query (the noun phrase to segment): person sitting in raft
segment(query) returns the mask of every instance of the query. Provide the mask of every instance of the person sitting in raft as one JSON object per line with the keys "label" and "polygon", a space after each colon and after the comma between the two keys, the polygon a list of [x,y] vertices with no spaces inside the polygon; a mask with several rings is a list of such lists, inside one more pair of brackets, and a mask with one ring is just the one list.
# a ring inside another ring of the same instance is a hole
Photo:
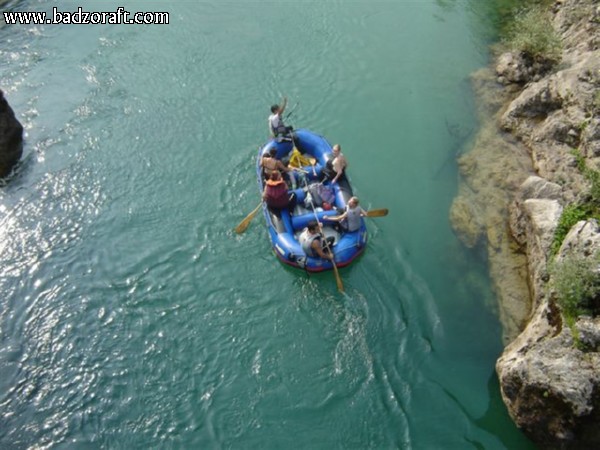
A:
{"label": "person sitting in raft", "polygon": [[317,257],[325,259],[333,260],[333,256],[330,249],[333,243],[333,236],[324,241],[323,236],[320,232],[320,224],[316,221],[313,220],[308,223],[306,228],[301,235],[300,239],[302,247],[307,256],[316,258]]}
{"label": "person sitting in raft", "polygon": [[264,154],[260,162],[260,166],[263,170],[263,175],[265,179],[269,179],[271,174],[276,171],[280,172],[282,174],[286,174],[292,189],[295,189],[297,184],[295,175],[293,171],[294,169],[290,168],[283,164],[280,160],[276,159],[276,155],[277,151],[275,148],[271,148],[268,153]]}
{"label": "person sitting in raft", "polygon": [[268,207],[276,210],[284,208],[294,208],[296,199],[295,193],[288,194],[288,189],[286,184],[283,180],[279,171],[277,170],[271,173],[270,178],[266,181],[262,196]]}
{"label": "person sitting in raft", "polygon": [[333,158],[328,160],[325,167],[323,171],[324,177],[323,181],[329,180],[333,183],[337,182],[341,180],[345,179],[345,171],[348,165],[347,161],[345,157],[341,151],[341,147],[339,144],[335,144],[332,148]]}
{"label": "person sitting in raft", "polygon": [[282,116],[284,112],[287,105],[287,97],[283,97],[281,105],[276,104],[271,106],[271,114],[268,119],[269,127],[270,132],[273,137],[280,140],[280,141],[287,137],[289,141],[293,136],[290,137],[291,132],[293,131],[293,127],[284,125]]}
{"label": "person sitting in raft", "polygon": [[339,222],[342,227],[345,231],[352,232],[356,231],[360,229],[361,223],[360,217],[367,217],[367,212],[362,209],[359,205],[359,199],[353,195],[349,200],[346,206],[344,213],[337,217],[329,216],[323,216],[323,220],[330,220]]}

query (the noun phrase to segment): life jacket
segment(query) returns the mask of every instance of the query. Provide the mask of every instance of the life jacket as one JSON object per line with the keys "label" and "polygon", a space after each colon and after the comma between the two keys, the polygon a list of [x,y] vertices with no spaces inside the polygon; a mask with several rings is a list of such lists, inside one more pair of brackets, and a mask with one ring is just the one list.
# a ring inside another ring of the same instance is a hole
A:
{"label": "life jacket", "polygon": [[346,211],[347,229],[351,232],[356,231],[360,228],[361,224],[361,213],[362,209],[359,205],[354,208],[351,208],[347,206]]}
{"label": "life jacket", "polygon": [[282,118],[278,115],[280,114],[273,114],[269,116],[269,124],[272,134],[276,137],[281,134],[285,134],[287,130],[285,125],[284,124]]}
{"label": "life jacket", "polygon": [[276,180],[270,180],[270,179],[266,181],[266,198],[265,200],[268,206],[272,208],[286,208],[289,204],[289,199],[287,186],[282,179]]}
{"label": "life jacket", "polygon": [[307,237],[302,243],[302,248],[307,255],[307,256],[312,257],[317,257],[319,256],[314,250],[312,247],[313,242],[318,240],[319,242],[321,239],[321,235],[317,233],[318,234],[313,234],[307,233]]}

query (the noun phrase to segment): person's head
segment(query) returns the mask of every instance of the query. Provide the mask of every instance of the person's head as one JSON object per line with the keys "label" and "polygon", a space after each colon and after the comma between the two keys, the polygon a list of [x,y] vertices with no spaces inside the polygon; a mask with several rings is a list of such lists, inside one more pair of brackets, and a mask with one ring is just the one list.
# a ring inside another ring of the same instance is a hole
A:
{"label": "person's head", "polygon": [[280,110],[280,106],[276,104],[275,104],[271,106],[271,111],[273,114],[277,114]]}
{"label": "person's head", "polygon": [[316,233],[318,230],[318,224],[315,220],[311,220],[307,225],[307,228],[310,233]]}
{"label": "person's head", "polygon": [[280,180],[281,179],[281,175],[279,171],[277,169],[270,174],[270,179],[274,181]]}
{"label": "person's head", "polygon": [[277,153],[277,149],[275,148],[271,148],[268,153],[267,156],[274,158],[275,158],[275,157]]}
{"label": "person's head", "polygon": [[355,208],[359,203],[359,199],[356,197],[354,196],[349,199],[348,204],[351,208]]}
{"label": "person's head", "polygon": [[341,151],[341,146],[339,144],[335,144],[334,146],[333,144],[332,150],[333,154],[337,156]]}

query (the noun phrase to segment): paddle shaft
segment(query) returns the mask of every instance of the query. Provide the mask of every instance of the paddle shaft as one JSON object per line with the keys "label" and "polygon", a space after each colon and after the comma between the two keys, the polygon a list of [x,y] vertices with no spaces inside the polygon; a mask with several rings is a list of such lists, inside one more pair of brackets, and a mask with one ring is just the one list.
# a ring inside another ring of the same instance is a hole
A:
{"label": "paddle shaft", "polygon": [[239,234],[244,232],[248,227],[250,223],[254,217],[258,212],[262,206],[262,201],[255,209],[245,217],[236,228],[235,231]]}
{"label": "paddle shaft", "polygon": [[286,113],[284,119],[287,120],[292,115],[299,104],[299,102],[296,102],[294,106],[292,107],[290,111]]}
{"label": "paddle shaft", "polygon": [[[334,259],[335,257],[331,248],[324,234],[319,222],[318,217],[315,210],[314,204],[311,197],[310,201],[314,215],[324,240],[324,242],[330,255],[332,256],[331,261],[334,273],[336,280],[337,287],[340,292],[344,292],[344,288],[343,283],[336,264]],[[308,184],[305,179],[305,184],[308,189]]]}

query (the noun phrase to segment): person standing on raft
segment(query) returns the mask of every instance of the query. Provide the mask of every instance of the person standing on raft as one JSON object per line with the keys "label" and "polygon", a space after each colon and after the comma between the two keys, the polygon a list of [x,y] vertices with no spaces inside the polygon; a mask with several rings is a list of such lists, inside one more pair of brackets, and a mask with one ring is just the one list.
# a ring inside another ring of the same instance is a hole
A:
{"label": "person standing on raft", "polygon": [[268,119],[269,127],[270,132],[273,137],[278,138],[282,138],[286,137],[294,138],[289,134],[293,131],[293,127],[284,125],[282,116],[284,112],[287,105],[287,97],[283,97],[282,103],[279,105],[275,104],[271,106],[271,114]]}

